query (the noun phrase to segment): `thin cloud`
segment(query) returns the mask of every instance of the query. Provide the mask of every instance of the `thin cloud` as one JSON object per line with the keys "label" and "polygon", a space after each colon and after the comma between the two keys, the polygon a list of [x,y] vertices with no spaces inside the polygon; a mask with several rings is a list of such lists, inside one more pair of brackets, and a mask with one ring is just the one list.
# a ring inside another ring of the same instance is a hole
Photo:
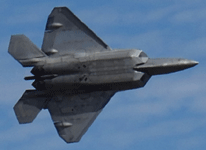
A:
{"label": "thin cloud", "polygon": [[177,146],[177,150],[184,150],[182,149],[188,150],[197,149],[201,149],[202,145],[203,147],[205,142],[205,137],[201,136],[195,136],[193,137],[188,137],[182,138],[179,142],[178,140]]}
{"label": "thin cloud", "polygon": [[49,7],[53,8],[52,7],[50,4],[44,3],[38,3],[36,4],[31,6],[31,5],[22,6],[18,7],[15,7],[11,10],[13,15],[9,16],[7,16],[5,22],[6,24],[17,25],[29,23],[37,23],[42,21],[46,19],[48,14],[50,11]]}
{"label": "thin cloud", "polygon": [[179,12],[175,15],[172,17],[171,22],[176,23],[194,23],[198,21],[202,21],[206,19],[205,12],[206,14],[206,11],[204,7],[203,9],[189,10],[184,11],[180,12]]}

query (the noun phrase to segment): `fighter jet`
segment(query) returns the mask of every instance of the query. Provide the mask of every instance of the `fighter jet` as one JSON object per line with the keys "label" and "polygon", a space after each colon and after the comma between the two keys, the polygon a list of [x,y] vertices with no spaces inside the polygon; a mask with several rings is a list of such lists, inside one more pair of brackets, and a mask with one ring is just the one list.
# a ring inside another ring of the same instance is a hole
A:
{"label": "fighter jet", "polygon": [[48,109],[54,124],[60,137],[68,143],[78,142],[94,121],[114,94],[120,91],[139,88],[144,86],[153,75],[166,74],[186,69],[194,66],[198,64],[196,61],[178,58],[156,58],[158,59],[149,58],[141,49],[112,49],[104,42],[91,30],[82,22],[66,7],[55,7],[52,11],[48,18],[42,46],[41,50],[24,35],[12,35],[10,41],[8,52],[24,67],[33,67],[31,73],[34,75],[23,78],[26,80],[34,80],[33,85],[34,89],[26,90],[14,107],[15,114],[20,124],[31,123],[42,109]]}

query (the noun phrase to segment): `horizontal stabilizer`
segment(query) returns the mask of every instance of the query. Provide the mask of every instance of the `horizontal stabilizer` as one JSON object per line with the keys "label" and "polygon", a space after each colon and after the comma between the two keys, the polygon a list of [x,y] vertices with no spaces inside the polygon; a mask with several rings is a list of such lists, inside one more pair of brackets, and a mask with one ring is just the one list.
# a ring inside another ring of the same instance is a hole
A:
{"label": "horizontal stabilizer", "polygon": [[17,118],[20,124],[29,123],[31,123],[36,117],[41,110],[45,105],[47,101],[47,99],[45,95],[35,90],[26,90],[22,97],[20,99],[16,104],[14,107],[14,110]]}
{"label": "horizontal stabilizer", "polygon": [[10,41],[8,52],[18,61],[24,66],[32,66],[36,63],[42,60],[41,58],[46,56],[46,54],[40,50],[39,49],[36,45],[29,40],[25,35],[12,35]]}

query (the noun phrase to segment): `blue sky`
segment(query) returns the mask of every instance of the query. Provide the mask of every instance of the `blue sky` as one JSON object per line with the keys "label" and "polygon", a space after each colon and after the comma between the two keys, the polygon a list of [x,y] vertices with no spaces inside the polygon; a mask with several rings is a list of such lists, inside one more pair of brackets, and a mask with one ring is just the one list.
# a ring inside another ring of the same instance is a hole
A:
{"label": "blue sky", "polygon": [[[206,71],[205,67],[206,61],[206,1],[204,0],[154,0],[126,0],[101,0],[97,1],[91,0],[35,0],[37,1],[23,0],[16,1],[10,0],[0,0],[0,15],[1,19],[0,26],[0,41],[1,53],[0,57],[1,63],[0,67],[1,71],[0,78],[0,145],[1,149],[29,150],[41,150],[45,149],[54,150],[73,149],[71,150],[90,149],[106,150],[104,149],[135,150],[139,149],[144,150],[189,150],[206,149],[206,88],[205,84],[206,78]],[[33,123],[25,125],[19,125],[13,111],[13,107],[25,90],[32,88],[30,81],[24,81],[24,76],[28,76],[31,68],[24,68],[7,53],[10,36],[13,34],[24,34],[30,38],[38,47],[41,47],[46,22],[49,14],[54,6],[67,6],[100,37],[112,48],[139,48],[148,54],[149,57],[178,57],[192,59],[199,61],[199,65],[193,68],[180,72],[171,74],[152,77],[144,88],[117,93],[92,125],[79,143],[73,144],[66,144],[63,140],[59,138],[49,114],[46,109],[41,112]]]}

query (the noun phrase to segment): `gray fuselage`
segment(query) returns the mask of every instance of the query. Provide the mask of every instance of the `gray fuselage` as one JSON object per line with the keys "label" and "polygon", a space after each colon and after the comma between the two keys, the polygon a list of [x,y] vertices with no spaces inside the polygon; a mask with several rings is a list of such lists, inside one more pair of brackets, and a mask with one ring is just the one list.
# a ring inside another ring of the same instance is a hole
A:
{"label": "gray fuselage", "polygon": [[130,89],[137,88],[144,86],[150,77],[148,74],[133,70],[134,67],[145,63],[149,60],[146,54],[140,50],[134,49],[136,50],[116,50],[104,52],[89,53],[81,53],[59,57],[51,58],[53,57],[46,57],[45,60],[35,67],[31,71],[35,76],[35,81],[33,85],[36,89],[45,90],[80,90],[117,90],[117,91]]}

